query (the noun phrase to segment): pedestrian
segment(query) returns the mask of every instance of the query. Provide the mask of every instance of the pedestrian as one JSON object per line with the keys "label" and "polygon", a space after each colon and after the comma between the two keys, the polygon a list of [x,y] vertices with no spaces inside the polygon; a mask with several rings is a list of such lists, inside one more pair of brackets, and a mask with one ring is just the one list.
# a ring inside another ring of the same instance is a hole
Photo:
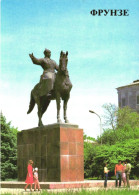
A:
{"label": "pedestrian", "polygon": [[122,176],[122,180],[124,184],[124,188],[125,187],[126,181],[126,172],[125,174],[126,164],[124,160],[123,162],[123,167]]}
{"label": "pedestrian", "polygon": [[40,191],[40,187],[38,177],[38,168],[36,168],[35,167],[33,176],[34,186],[34,191],[36,191],[36,186],[39,192]]}
{"label": "pedestrian", "polygon": [[104,172],[104,180],[105,178],[104,185],[105,189],[107,186],[108,174],[109,171],[107,167],[107,163],[105,163]]}
{"label": "pedestrian", "polygon": [[118,164],[116,164],[115,169],[116,183],[116,188],[118,185],[118,179],[119,181],[119,187],[121,187],[121,180],[123,168],[123,164],[122,166],[121,161],[120,159],[118,162]]}
{"label": "pedestrian", "polygon": [[131,170],[131,165],[129,160],[126,160],[126,169],[125,170],[127,183],[127,187],[131,188],[130,187],[129,178]]}
{"label": "pedestrian", "polygon": [[25,182],[26,183],[27,183],[24,189],[25,189],[25,192],[29,184],[30,186],[30,191],[32,191],[33,177],[33,170],[32,172],[33,169],[32,164],[33,166],[33,162],[34,161],[30,160],[28,162],[27,172],[27,176]]}

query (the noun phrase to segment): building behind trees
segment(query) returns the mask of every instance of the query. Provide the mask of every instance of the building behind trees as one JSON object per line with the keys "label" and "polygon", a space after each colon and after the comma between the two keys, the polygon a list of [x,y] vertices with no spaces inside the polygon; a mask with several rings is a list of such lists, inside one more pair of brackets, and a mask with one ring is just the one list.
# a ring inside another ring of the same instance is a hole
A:
{"label": "building behind trees", "polygon": [[122,107],[128,106],[135,111],[139,113],[139,80],[135,80],[134,82],[133,80],[133,83],[123,86],[117,88],[118,96],[118,101],[119,107],[124,108]]}

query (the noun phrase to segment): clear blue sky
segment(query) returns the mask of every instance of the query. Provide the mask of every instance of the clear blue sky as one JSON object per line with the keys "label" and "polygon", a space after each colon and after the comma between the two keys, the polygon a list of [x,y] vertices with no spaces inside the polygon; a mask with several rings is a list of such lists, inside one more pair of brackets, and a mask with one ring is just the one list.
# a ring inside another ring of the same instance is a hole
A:
{"label": "clear blue sky", "polygon": [[[139,16],[139,0],[99,0],[10,0],[1,0],[1,40],[2,44],[1,49],[1,88],[3,101],[2,110],[6,117],[11,120],[13,125],[18,126],[20,130],[26,128],[30,128],[37,125],[37,115],[35,109],[30,115],[26,115],[29,102],[30,91],[39,80],[42,71],[41,67],[33,65],[28,55],[33,52],[36,57],[43,57],[43,52],[45,48],[51,49],[52,54],[51,58],[58,63],[59,59],[59,55],[61,50],[69,52],[69,58],[68,67],[73,87],[69,104],[69,116],[70,122],[76,123],[83,128],[88,135],[96,137],[98,133],[97,119],[88,112],[88,109],[94,109],[101,114],[102,104],[111,102],[117,104],[117,93],[115,88],[130,83],[134,80],[139,79],[139,40],[138,36],[139,32],[139,26],[138,22]],[[93,17],[89,12],[93,9],[129,9],[129,16],[125,17],[97,16]],[[54,101],[48,110],[48,114],[43,118],[44,124],[52,123],[56,122],[56,112],[53,113],[49,122],[49,115],[55,108]]]}

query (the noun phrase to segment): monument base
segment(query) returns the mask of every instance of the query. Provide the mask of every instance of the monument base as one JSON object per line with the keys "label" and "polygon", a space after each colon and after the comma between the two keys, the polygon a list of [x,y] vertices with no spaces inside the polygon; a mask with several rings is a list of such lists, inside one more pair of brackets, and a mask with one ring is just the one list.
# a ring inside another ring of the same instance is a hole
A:
{"label": "monument base", "polygon": [[53,124],[42,127],[40,127],[24,130],[18,133],[17,141],[18,155],[18,181],[25,181],[27,172],[27,164],[29,159],[34,161],[33,167],[38,167],[39,171],[38,170],[39,176],[39,180],[44,182],[49,181],[57,182],[72,181],[84,181],[84,170],[83,137],[83,130],[79,129],[77,125],[69,124]]}

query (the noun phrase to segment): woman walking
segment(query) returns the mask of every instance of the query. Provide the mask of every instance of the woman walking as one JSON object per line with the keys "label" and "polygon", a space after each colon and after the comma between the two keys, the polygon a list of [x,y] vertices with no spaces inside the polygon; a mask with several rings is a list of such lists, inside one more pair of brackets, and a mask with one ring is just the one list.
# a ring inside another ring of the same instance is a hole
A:
{"label": "woman walking", "polygon": [[26,183],[27,183],[24,189],[25,189],[25,192],[28,186],[29,184],[30,186],[30,191],[32,191],[33,177],[33,170],[32,172],[33,168],[32,166],[33,162],[34,161],[30,160],[28,162],[27,172],[28,170],[27,175],[25,182]]}

